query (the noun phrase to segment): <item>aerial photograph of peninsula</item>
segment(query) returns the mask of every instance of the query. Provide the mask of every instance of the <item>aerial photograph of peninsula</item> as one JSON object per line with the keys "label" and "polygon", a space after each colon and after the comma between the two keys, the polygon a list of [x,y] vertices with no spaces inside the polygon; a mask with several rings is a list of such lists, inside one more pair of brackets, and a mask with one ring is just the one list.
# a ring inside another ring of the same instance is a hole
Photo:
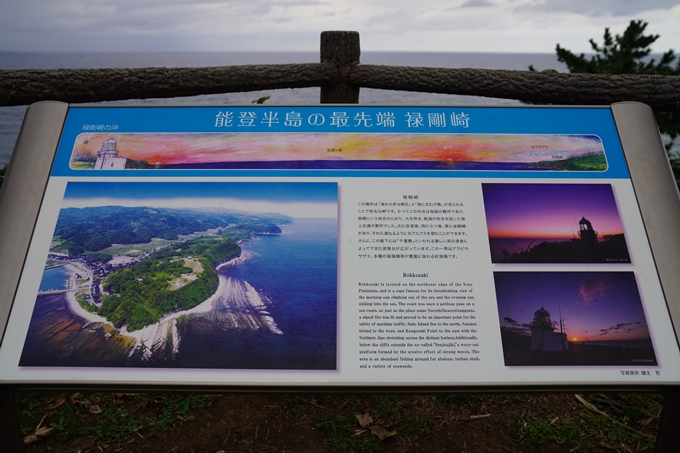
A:
{"label": "aerial photograph of peninsula", "polygon": [[582,365],[655,366],[657,362],[634,272],[494,272],[494,277],[505,366],[578,366]]}
{"label": "aerial photograph of peninsula", "polygon": [[631,260],[611,184],[543,184],[483,183],[482,187],[492,263],[627,263]]}
{"label": "aerial photograph of peninsula", "polygon": [[176,182],[69,182],[62,202],[19,365],[24,366],[95,367],[133,367],[336,370],[337,355],[337,183]]}
{"label": "aerial photograph of peninsula", "polygon": [[73,170],[178,169],[355,169],[466,170],[581,171],[606,171],[607,164],[603,146],[599,137],[591,135],[420,134],[376,133],[233,133],[120,133],[116,134],[84,133],[77,137],[71,157],[70,165]]}

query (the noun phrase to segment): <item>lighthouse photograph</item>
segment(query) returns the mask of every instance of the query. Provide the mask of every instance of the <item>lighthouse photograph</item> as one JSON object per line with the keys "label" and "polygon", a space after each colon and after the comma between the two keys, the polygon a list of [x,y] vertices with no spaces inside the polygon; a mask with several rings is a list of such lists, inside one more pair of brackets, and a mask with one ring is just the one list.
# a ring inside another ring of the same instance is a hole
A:
{"label": "lighthouse photograph", "polygon": [[483,183],[482,187],[492,263],[632,263],[611,184],[537,184]]}
{"label": "lighthouse photograph", "polygon": [[633,272],[495,272],[494,277],[505,366],[589,366],[621,365],[656,366],[657,362],[641,298]]}

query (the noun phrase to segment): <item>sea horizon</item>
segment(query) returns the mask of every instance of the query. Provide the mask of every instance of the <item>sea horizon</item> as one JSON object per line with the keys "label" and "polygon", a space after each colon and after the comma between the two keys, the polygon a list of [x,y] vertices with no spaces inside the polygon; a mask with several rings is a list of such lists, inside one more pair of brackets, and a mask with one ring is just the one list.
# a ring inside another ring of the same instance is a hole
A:
{"label": "sea horizon", "polygon": [[[45,52],[0,51],[0,69],[59,69],[161,67],[200,67],[257,64],[314,63],[319,62],[319,51],[286,52],[259,51],[255,52],[177,52],[171,51],[151,52]],[[558,61],[554,53],[439,52],[362,51],[361,62],[365,64],[400,66],[525,70],[532,64],[538,70],[551,69],[566,72],[566,66]],[[113,105],[210,105],[249,104],[262,97],[270,96],[266,104],[319,104],[320,88],[283,89],[170,98],[134,99],[99,103]],[[445,105],[519,105],[519,101],[515,100],[441,94],[408,92],[362,88],[360,94],[360,104],[422,104]],[[0,168],[4,167],[10,159],[27,106],[0,107]]]}

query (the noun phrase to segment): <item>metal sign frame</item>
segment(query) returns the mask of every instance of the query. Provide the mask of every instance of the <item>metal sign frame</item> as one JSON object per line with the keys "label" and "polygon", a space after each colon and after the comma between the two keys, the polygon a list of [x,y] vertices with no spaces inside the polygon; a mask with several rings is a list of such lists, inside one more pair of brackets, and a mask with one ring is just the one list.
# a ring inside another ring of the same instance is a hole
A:
{"label": "metal sign frame", "polygon": [[[240,382],[231,380],[220,385],[215,379],[199,382],[184,383],[156,380],[148,375],[129,381],[118,379],[74,382],[66,377],[68,373],[56,379],[19,379],[0,376],[3,398],[3,414],[9,421],[16,420],[11,398],[13,389],[117,389],[219,392],[223,391],[338,392],[458,392],[545,391],[598,391],[607,390],[668,392],[657,444],[657,450],[669,439],[669,425],[680,417],[676,400],[680,379],[676,377],[659,381],[635,379],[631,381],[596,378],[557,382],[549,378],[526,382],[513,380],[474,382],[470,379],[457,383],[456,379],[419,382],[407,379],[397,380],[370,378],[364,381],[353,379],[324,379],[305,382],[305,378]],[[635,199],[632,203],[638,209],[657,275],[668,315],[664,322],[670,326],[664,335],[675,340],[659,346],[672,352],[657,351],[667,361],[674,356],[679,356],[677,340],[680,336],[680,281],[675,277],[680,265],[680,256],[674,252],[680,249],[680,197],[652,111],[647,105],[636,103],[618,103],[608,107],[593,107],[610,111],[624,158],[621,165],[630,175],[630,183]],[[0,255],[4,257],[0,276],[0,331],[5,349],[13,347],[7,343],[7,320],[21,302],[16,299],[29,250],[36,230],[41,228],[38,219],[46,201],[53,204],[55,198],[46,193],[50,177],[65,171],[64,162],[54,161],[60,146],[73,146],[73,142],[65,143],[62,137],[70,108],[68,104],[53,102],[42,102],[29,107],[0,195],[0,207],[7,215],[0,216]],[[273,182],[285,179],[285,162],[282,168],[263,167],[246,169],[243,174],[256,179],[270,173]],[[346,175],[356,179],[366,168],[344,168],[340,166],[323,168],[322,176],[342,180]],[[406,165],[390,168],[393,177],[399,178],[411,171]],[[225,181],[238,180],[239,168],[231,168],[229,176],[221,178]],[[422,176],[440,181],[444,178],[429,169]],[[212,180],[220,180],[220,169],[205,172]],[[563,176],[553,172],[545,182],[564,181]],[[370,127],[366,119],[351,115],[350,120],[358,119],[357,126]],[[319,181],[312,170],[298,180]],[[329,110],[360,109],[360,106],[329,106]],[[159,168],[148,168],[139,174],[143,179]],[[540,107],[546,109],[587,109],[591,107]],[[446,133],[450,133],[456,117],[451,115]],[[384,169],[368,168],[369,174],[375,176]],[[336,304],[346,303],[350,296],[343,294]],[[506,107],[516,112],[535,107]],[[617,162],[609,161],[609,168],[616,168]],[[523,178],[536,178],[536,174],[530,175],[523,173]],[[657,326],[662,322],[656,319],[650,322]],[[92,133],[108,133],[103,128]],[[9,438],[11,443],[17,437],[13,433]],[[485,178],[495,180],[490,172]],[[193,182],[199,173],[192,174]],[[366,129],[356,132],[367,134]],[[590,133],[585,129],[580,134]],[[502,285],[497,278],[496,285]]]}

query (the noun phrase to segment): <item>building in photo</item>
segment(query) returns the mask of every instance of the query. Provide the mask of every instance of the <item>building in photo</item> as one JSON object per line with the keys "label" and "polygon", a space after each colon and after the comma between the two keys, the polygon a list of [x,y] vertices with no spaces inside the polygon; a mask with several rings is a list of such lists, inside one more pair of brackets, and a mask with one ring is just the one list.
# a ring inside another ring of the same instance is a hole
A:
{"label": "building in photo", "polygon": [[104,141],[100,150],[97,154],[97,159],[94,168],[97,169],[112,170],[125,169],[127,158],[118,158],[117,141],[111,136],[106,140]]}
{"label": "building in photo", "polygon": [[532,352],[559,352],[569,350],[566,333],[560,332],[555,332],[555,327],[550,318],[550,313],[542,307],[535,312],[533,320],[529,325],[531,332],[531,344],[530,348]]}

